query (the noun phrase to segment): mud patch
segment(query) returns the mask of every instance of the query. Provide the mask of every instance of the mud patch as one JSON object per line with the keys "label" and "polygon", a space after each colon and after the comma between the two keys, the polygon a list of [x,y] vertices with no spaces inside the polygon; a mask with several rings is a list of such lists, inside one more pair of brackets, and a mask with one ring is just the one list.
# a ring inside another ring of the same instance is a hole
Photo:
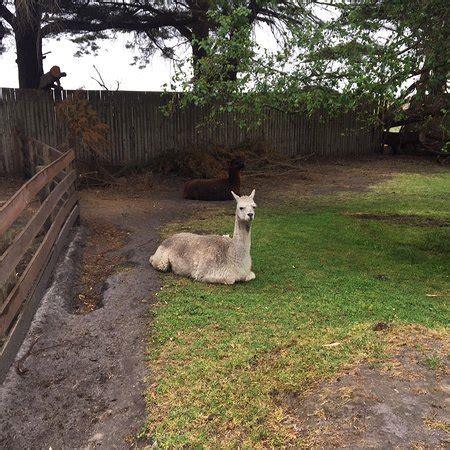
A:
{"label": "mud patch", "polygon": [[[133,197],[113,189],[89,190],[81,191],[81,215],[84,232],[70,245],[72,257],[64,257],[57,271],[56,278],[37,312],[22,353],[18,356],[20,364],[10,370],[0,390],[0,437],[1,447],[10,449],[29,448],[91,448],[98,447],[108,449],[145,446],[146,442],[134,443],[135,438],[145,421],[146,412],[144,379],[148,369],[145,359],[147,332],[151,318],[149,309],[160,286],[158,275],[148,263],[148,258],[155,250],[160,240],[157,230],[166,221],[182,217],[190,212],[190,204],[179,198],[179,184],[172,187],[161,184],[158,190],[143,192]],[[73,314],[73,298],[81,272],[80,262],[82,253],[91,255],[91,274],[101,270],[105,260],[118,255],[122,256],[105,284],[105,274],[98,278],[97,287],[102,292],[103,306],[89,314]],[[98,223],[97,231],[87,243],[85,234]]]}
{"label": "mud patch", "polygon": [[[310,392],[302,400],[294,397],[285,398],[284,402],[291,414],[293,431],[301,443],[301,447],[312,448],[344,447],[349,448],[378,448],[381,442],[386,449],[398,446],[402,448],[448,448],[450,424],[446,412],[446,403],[448,399],[450,366],[447,357],[448,348],[445,343],[445,337],[431,332],[422,327],[409,328],[405,334],[387,329],[382,332],[387,335],[388,345],[391,356],[380,362],[367,362],[343,373],[330,382],[324,382]],[[439,364],[429,363],[439,360]]]}
{"label": "mud patch", "polygon": [[95,310],[103,306],[102,298],[104,292],[108,289],[107,279],[113,274],[117,272],[126,270],[132,266],[127,261],[124,255],[115,252],[125,245],[129,234],[127,230],[122,229],[109,223],[95,221],[89,221],[85,224],[88,229],[88,234],[82,255],[81,270],[80,276],[76,288],[74,298],[74,311],[78,314],[85,314]]}
{"label": "mud patch", "polygon": [[373,220],[380,221],[388,223],[397,224],[404,224],[409,226],[426,227],[450,227],[450,219],[443,218],[429,217],[419,216],[413,215],[377,214],[356,213],[348,215],[357,219],[366,220]]}

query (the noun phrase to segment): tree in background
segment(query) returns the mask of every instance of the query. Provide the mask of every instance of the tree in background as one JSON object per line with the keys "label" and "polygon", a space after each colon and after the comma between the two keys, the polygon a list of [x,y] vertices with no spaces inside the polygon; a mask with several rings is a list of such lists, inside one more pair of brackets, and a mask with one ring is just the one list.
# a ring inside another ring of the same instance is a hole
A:
{"label": "tree in background", "polygon": [[[250,28],[253,33],[256,27],[266,25],[266,32],[271,34],[276,39],[283,39],[289,24],[300,24],[305,10],[303,1],[291,0],[274,1],[270,0],[188,0],[184,2],[172,2],[175,6],[177,13],[184,12],[190,14],[193,20],[191,24],[176,28],[178,35],[174,45],[179,46],[183,41],[190,46],[191,52],[189,59],[189,64],[192,68],[193,80],[199,77],[199,72],[205,69],[202,60],[210,56],[216,49],[207,45],[209,41],[214,38],[224,29],[221,22],[224,18],[229,17],[227,35],[221,37],[229,39],[230,47],[233,47],[233,38],[241,32],[243,28]],[[227,78],[234,81],[238,75],[239,56],[230,54],[228,59],[222,58],[221,74],[215,74],[216,78]],[[141,53],[144,59],[146,52],[144,47]]]}
{"label": "tree in background", "polygon": [[122,7],[122,3],[96,1],[92,2],[86,2],[82,0],[0,0],[0,52],[5,50],[2,46],[4,38],[9,35],[14,35],[16,47],[19,82],[20,88],[37,88],[39,79],[43,72],[42,39],[65,33],[71,34],[74,40],[86,48],[95,48],[95,41],[100,38],[110,37],[101,34],[106,30],[141,33],[151,38],[154,45],[158,45],[162,41],[169,38],[165,28],[182,27],[193,21],[192,16],[186,13],[169,14],[165,9],[149,8],[142,7],[138,14],[135,9]]}
{"label": "tree in background", "polygon": [[[10,1],[0,0],[0,53],[2,50],[2,44],[5,37],[10,34],[14,34],[17,56],[17,60],[19,83],[20,87],[38,87],[39,79],[43,72],[42,63],[42,51],[41,40],[39,37],[43,12],[43,2],[38,0],[22,0]],[[50,7],[50,2],[48,2],[48,7]]]}
{"label": "tree in background", "polygon": [[[450,70],[449,31],[450,5],[447,0],[384,0],[361,2],[312,2],[303,5],[290,5],[292,19],[283,29],[278,48],[271,51],[260,47],[253,37],[250,17],[252,12],[246,4],[225,12],[209,11],[209,15],[220,27],[199,45],[206,51],[199,74],[194,83],[181,64],[175,78],[176,86],[187,93],[183,101],[208,106],[213,113],[234,110],[242,113],[244,120],[257,120],[267,106],[287,112],[311,112],[319,110],[330,113],[363,107],[370,113],[370,118],[388,127],[397,125],[414,126],[418,133],[433,135],[438,147],[442,148],[448,140],[448,83]],[[231,80],[221,69],[232,59],[239,62],[238,76]],[[422,135],[421,144],[425,147],[427,137]],[[213,70],[222,77],[210,76]]]}
{"label": "tree in background", "polygon": [[[437,151],[444,147],[449,138],[448,121],[448,83],[450,71],[450,4],[445,0],[414,0],[410,1],[391,0],[375,2],[366,2],[356,5],[344,3],[338,6],[336,19],[309,33],[308,56],[312,59],[311,70],[319,75],[321,85],[329,83],[354,102],[364,98],[375,99],[382,108],[381,122],[388,131],[391,126],[402,126],[402,132],[409,134],[426,150]],[[326,61],[329,66],[324,68],[322,61]]]}
{"label": "tree in background", "polygon": [[[448,104],[450,5],[448,0],[374,0],[362,2],[332,1],[214,0],[197,0],[175,1],[147,0],[118,2],[53,0],[0,0],[0,40],[9,33],[15,34],[20,87],[35,87],[42,72],[42,38],[69,32],[84,52],[94,49],[99,38],[111,38],[105,31],[132,32],[132,39],[127,46],[141,50],[136,62],[145,65],[156,50],[160,50],[165,56],[176,59],[175,47],[186,44],[193,50],[177,61],[177,68],[172,87],[188,93],[181,100],[210,107],[211,113],[235,110],[241,113],[243,127],[249,120],[257,123],[267,106],[286,112],[343,111],[361,106],[386,127],[401,125],[422,135],[421,144],[439,150],[447,141]],[[256,29],[270,33],[277,43],[277,49],[263,48],[254,37]]]}
{"label": "tree in background", "polygon": [[[257,26],[264,24],[268,26],[267,31],[280,38],[289,24],[298,22],[299,11],[304,11],[303,0],[284,0],[280,1],[266,0],[195,0],[177,1],[142,0],[138,1],[110,2],[92,1],[75,10],[71,2],[62,2],[63,10],[68,13],[68,18],[72,21],[77,17],[86,20],[94,20],[100,24],[105,24],[104,29],[119,31],[132,31],[127,47],[138,50],[139,56],[135,56],[135,63],[145,68],[156,51],[160,51],[163,56],[178,61],[178,53],[185,53],[195,78],[201,59],[209,55],[203,43],[215,35],[220,27],[220,17],[233,15],[235,11],[244,8],[248,11],[246,19],[253,29]],[[85,46],[86,51],[90,51],[90,43],[104,36],[94,32],[89,34],[76,34],[75,41]],[[227,76],[232,79],[236,77],[237,72],[234,68],[231,60],[228,64]],[[233,31],[238,33],[239,24],[233,24],[238,27]],[[129,23],[126,27],[122,26],[125,20]],[[111,15],[117,18],[113,21],[110,20]],[[135,26],[131,25],[134,20]]]}
{"label": "tree in background", "polygon": [[[280,31],[292,22],[296,22],[297,11],[304,9],[301,1],[243,0],[188,0],[184,2],[174,1],[146,0],[122,2],[51,0],[0,0],[0,52],[2,40],[10,33],[15,36],[20,87],[37,87],[42,70],[42,39],[65,33],[70,35],[73,41],[80,45],[79,55],[99,48],[96,43],[99,39],[112,39],[111,34],[105,34],[106,31],[133,33],[127,47],[139,49],[140,56],[136,58],[135,63],[145,66],[156,51],[161,51],[165,57],[176,58],[176,48],[184,45],[190,47],[192,56],[191,62],[195,76],[200,68],[199,62],[208,54],[204,43],[216,34],[221,25],[220,17],[230,16],[244,7],[248,12],[245,21],[254,27],[260,24],[267,24],[274,34],[281,37]],[[239,61],[229,57],[224,68],[227,77],[234,80],[237,76]],[[241,23],[233,23],[230,38],[240,31]]]}

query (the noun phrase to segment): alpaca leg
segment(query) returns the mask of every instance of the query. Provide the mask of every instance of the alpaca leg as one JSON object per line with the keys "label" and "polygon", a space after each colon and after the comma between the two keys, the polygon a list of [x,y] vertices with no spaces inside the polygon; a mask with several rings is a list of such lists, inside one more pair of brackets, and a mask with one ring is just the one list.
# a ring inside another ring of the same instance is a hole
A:
{"label": "alpaca leg", "polygon": [[223,280],[219,282],[226,285],[231,285],[235,284],[235,281],[237,281],[233,278],[226,278],[224,279]]}
{"label": "alpaca leg", "polygon": [[244,281],[250,281],[256,278],[256,275],[252,271],[245,277]]}
{"label": "alpaca leg", "polygon": [[170,270],[170,264],[169,257],[167,249],[163,249],[160,245],[157,250],[153,256],[151,256],[149,260],[152,266],[156,269],[160,271],[166,272]]}
{"label": "alpaca leg", "polygon": [[209,281],[211,283],[216,283],[220,284],[231,285],[235,284],[235,281],[237,281],[233,278],[217,278],[217,279]]}
{"label": "alpaca leg", "polygon": [[205,276],[197,278],[196,277],[197,281],[198,281],[215,284],[220,284],[231,285],[235,283],[235,278],[228,276],[223,276],[205,275]]}

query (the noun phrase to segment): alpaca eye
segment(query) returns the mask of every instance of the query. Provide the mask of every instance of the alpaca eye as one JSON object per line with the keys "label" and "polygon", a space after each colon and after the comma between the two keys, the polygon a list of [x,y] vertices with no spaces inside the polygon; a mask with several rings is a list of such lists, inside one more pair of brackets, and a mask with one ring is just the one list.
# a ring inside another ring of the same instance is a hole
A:
{"label": "alpaca eye", "polygon": [[243,209],[244,211],[244,207],[243,207],[238,208],[242,211]]}

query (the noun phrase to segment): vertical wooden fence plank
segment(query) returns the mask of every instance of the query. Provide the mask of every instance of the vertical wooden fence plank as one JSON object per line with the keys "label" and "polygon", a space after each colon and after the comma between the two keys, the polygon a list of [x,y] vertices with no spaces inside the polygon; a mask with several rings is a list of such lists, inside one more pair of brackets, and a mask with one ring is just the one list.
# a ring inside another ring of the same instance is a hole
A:
{"label": "vertical wooden fence plank", "polygon": [[[102,119],[110,128],[110,145],[105,156],[105,163],[113,165],[131,164],[140,165],[149,163],[153,157],[163,152],[194,148],[204,144],[235,146],[248,139],[263,140],[271,147],[287,155],[312,153],[330,155],[364,154],[372,152],[379,147],[381,140],[380,132],[361,128],[354,113],[347,113],[337,117],[321,120],[318,113],[308,117],[302,114],[286,115],[279,111],[267,110],[261,126],[248,132],[239,128],[239,114],[223,113],[219,115],[220,126],[197,127],[204,121],[206,112],[200,107],[190,106],[183,110],[176,109],[173,115],[166,117],[161,114],[160,107],[170,99],[157,92],[125,92],[87,91],[83,93]],[[31,90],[1,88],[0,93],[0,171],[8,173],[19,171],[21,162],[12,148],[12,133],[15,128],[25,137],[32,137],[54,146],[67,142],[68,134],[65,124],[55,113],[55,101],[74,97],[74,91],[63,91],[57,95]],[[77,144],[76,154],[79,159],[89,162],[91,156],[85,148]],[[178,100],[181,94],[174,94]]]}

